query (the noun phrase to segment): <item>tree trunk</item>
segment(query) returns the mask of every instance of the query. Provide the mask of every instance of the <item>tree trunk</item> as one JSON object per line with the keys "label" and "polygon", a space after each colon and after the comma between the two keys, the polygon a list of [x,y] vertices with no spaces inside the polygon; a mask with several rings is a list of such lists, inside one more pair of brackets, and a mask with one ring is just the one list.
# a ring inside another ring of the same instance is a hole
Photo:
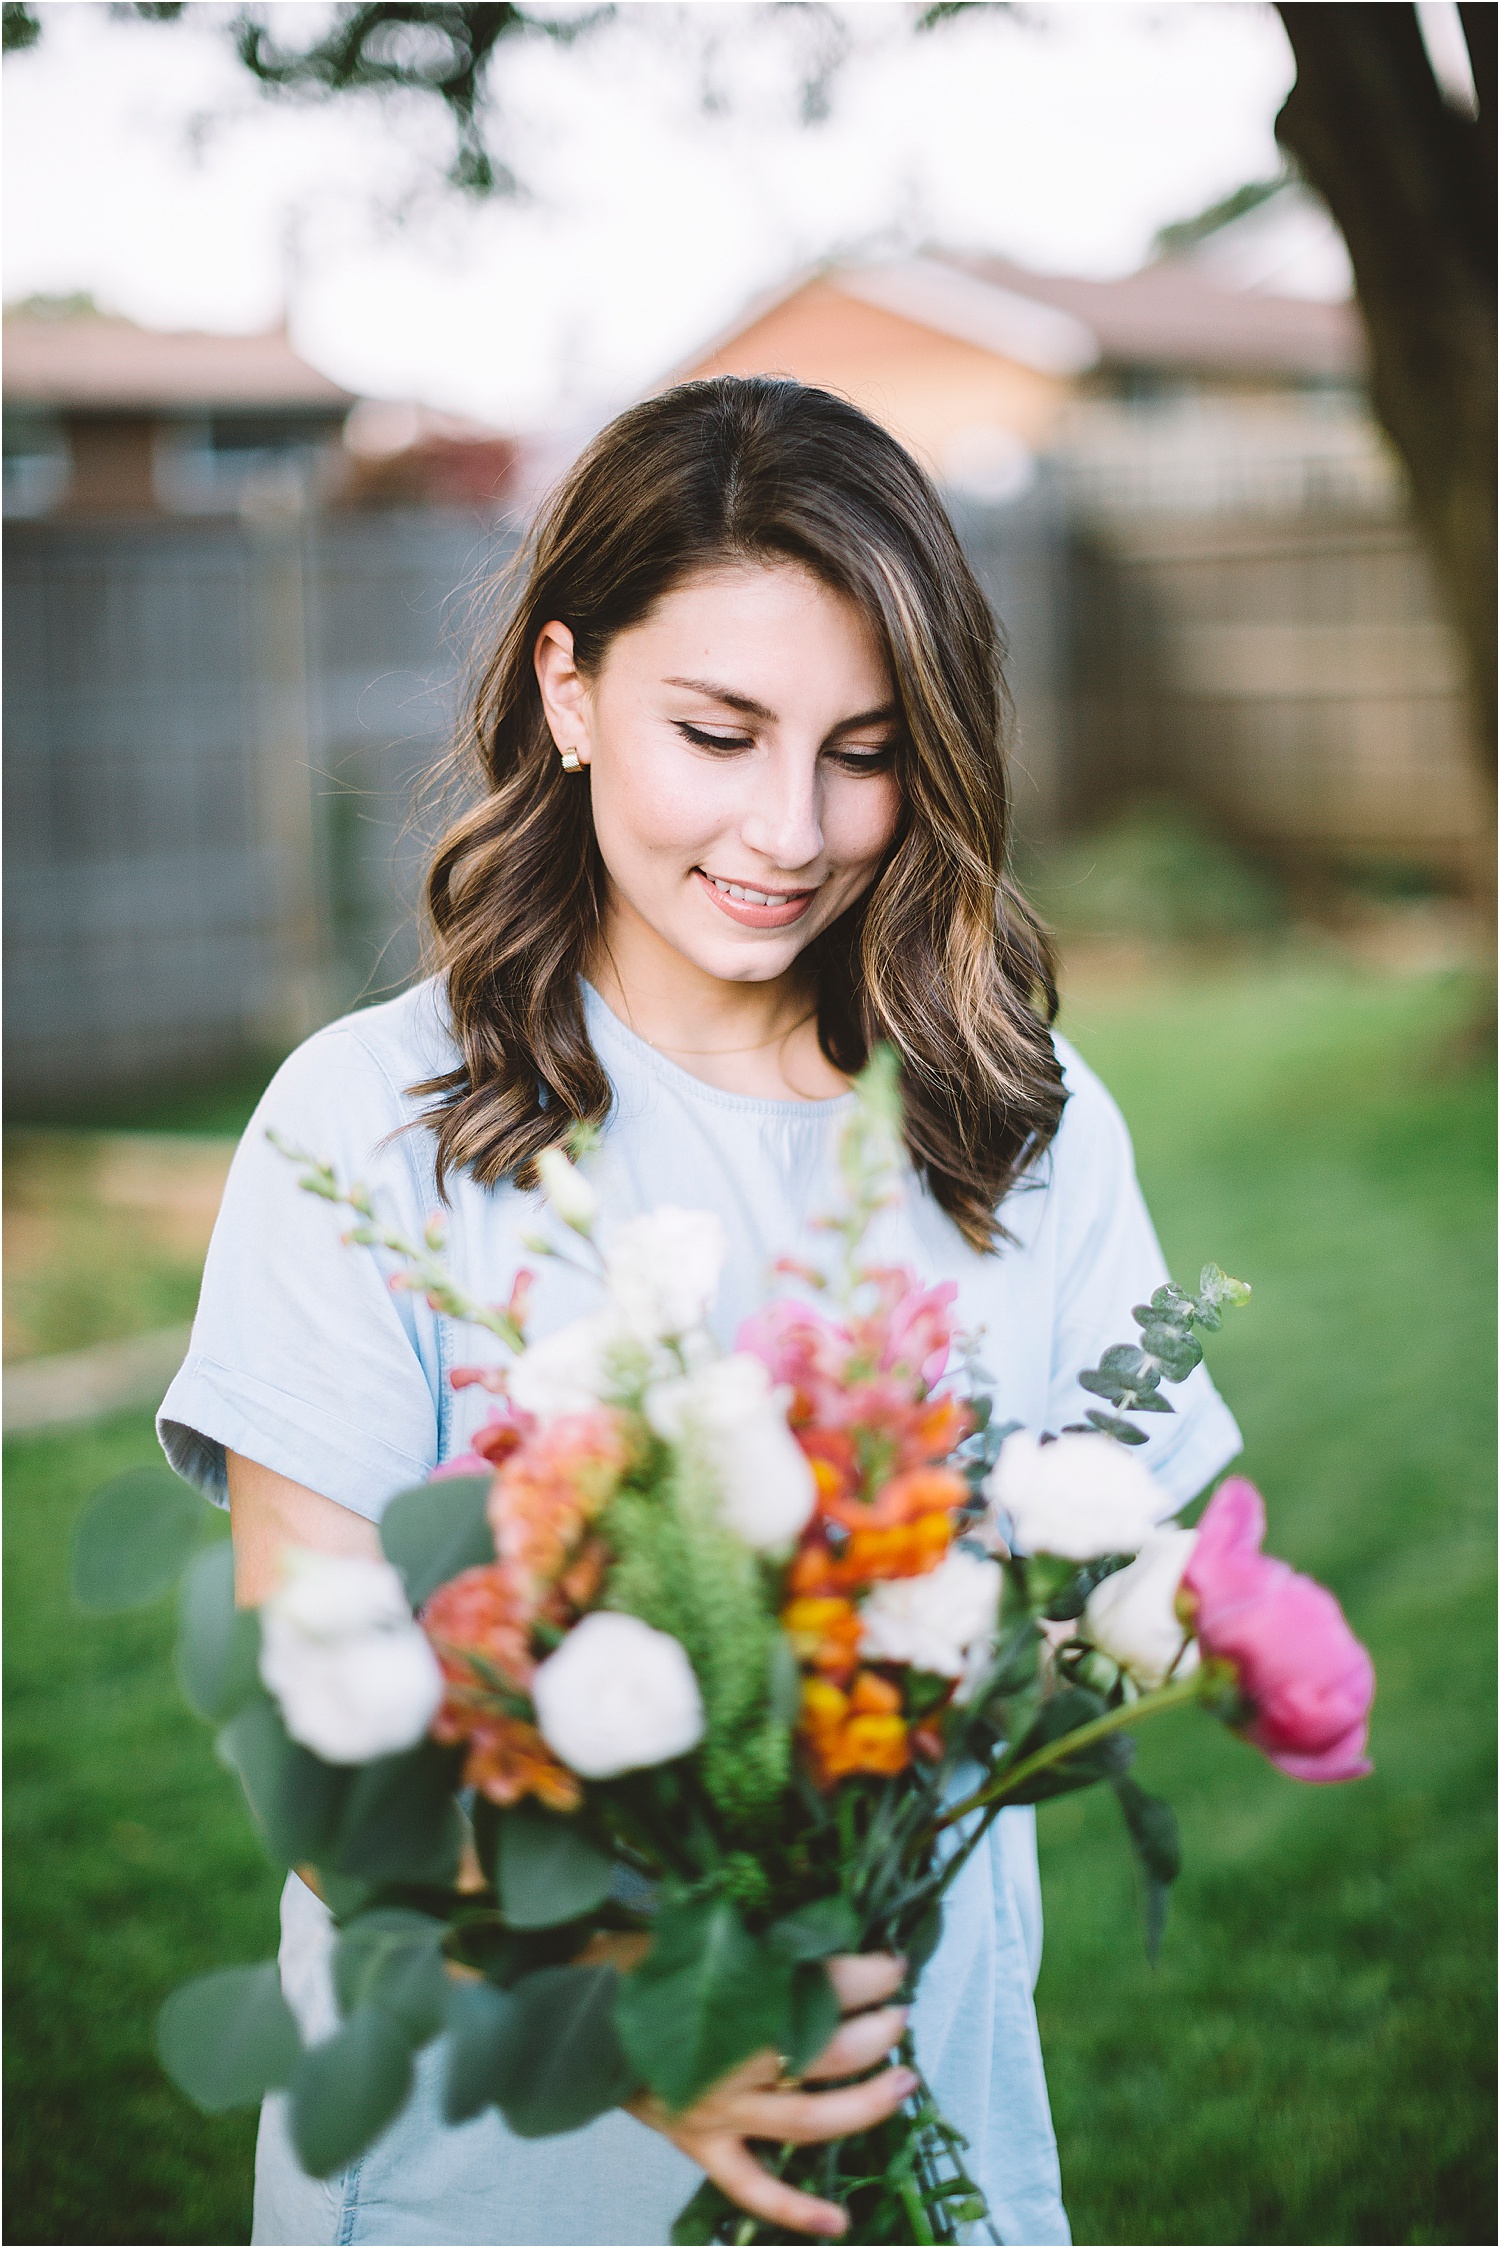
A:
{"label": "tree trunk", "polygon": [[[1368,339],[1372,404],[1407,468],[1414,505],[1465,649],[1477,753],[1493,805],[1496,714],[1496,372],[1495,5],[1461,7],[1479,100],[1477,121],[1444,101],[1431,70],[1413,5],[1297,4],[1277,5],[1297,64],[1297,80],[1277,120],[1277,136],[1327,203],[1347,242]],[[1493,868],[1487,857],[1475,876],[1493,886]]]}

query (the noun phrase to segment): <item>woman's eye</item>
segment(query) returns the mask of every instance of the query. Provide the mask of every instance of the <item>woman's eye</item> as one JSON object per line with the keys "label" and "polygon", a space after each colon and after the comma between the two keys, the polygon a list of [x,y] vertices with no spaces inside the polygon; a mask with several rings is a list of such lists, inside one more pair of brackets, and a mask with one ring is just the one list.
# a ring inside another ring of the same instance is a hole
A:
{"label": "woman's eye", "polygon": [[844,770],[858,774],[873,774],[888,771],[894,761],[895,748],[892,743],[872,751],[841,751],[833,753],[836,761]]}
{"label": "woman's eye", "polygon": [[693,745],[710,750],[727,752],[747,749],[753,746],[750,738],[741,735],[711,732],[686,722],[679,722],[678,730]]}

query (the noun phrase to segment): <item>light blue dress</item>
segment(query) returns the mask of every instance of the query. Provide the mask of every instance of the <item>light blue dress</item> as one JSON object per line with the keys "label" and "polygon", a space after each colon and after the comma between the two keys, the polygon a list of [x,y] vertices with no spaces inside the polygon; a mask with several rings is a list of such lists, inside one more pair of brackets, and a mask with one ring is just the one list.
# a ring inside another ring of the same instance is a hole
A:
{"label": "light blue dress", "polygon": [[[174,1467],[222,1503],[228,1447],[377,1520],[387,1498],[466,1446],[491,1401],[479,1388],[452,1389],[450,1371],[505,1355],[481,1330],[457,1330],[410,1293],[391,1291],[375,1254],[342,1246],[342,1215],[298,1190],[293,1170],[266,1142],[267,1127],[373,1187],[385,1213],[414,1233],[438,1209],[429,1132],[401,1130],[421,1109],[405,1089],[454,1064],[440,987],[432,983],[320,1031],[279,1070],[237,1152],[210,1251],[189,1355],[160,1409],[160,1438]],[[440,2047],[421,2057],[417,2097],[375,2148],[327,2184],[305,2178],[291,2152],[277,2098],[262,2111],[253,2240],[263,2243],[661,2244],[700,2173],[666,2141],[619,2110],[564,2138],[520,2141],[491,2112],[455,2131],[440,2119]],[[1091,1071],[1059,1040],[1070,1096],[1053,1148],[1003,1206],[1010,1239],[997,1256],[976,1254],[917,1180],[878,1222],[873,1258],[958,1283],[959,1326],[979,1332],[999,1416],[1053,1429],[1081,1414],[1076,1372],[1134,1332],[1129,1312],[1166,1276],[1118,1111]],[[949,1894],[943,1938],[921,1982],[914,2020],[918,2057],[947,2115],[970,2139],[970,2162],[1003,2243],[1068,2241],[1032,1997],[1042,1942],[1033,1812],[1006,1811]],[[805,1103],[753,1100],[708,1087],[641,1042],[586,988],[589,1030],[616,1096],[594,1175],[614,1217],[670,1203],[719,1211],[731,1246],[714,1327],[724,1344],[765,1292],[772,1257],[819,1252],[809,1220],[838,1202],[832,1152],[851,1099]],[[450,1182],[449,1263],[472,1293],[499,1302],[528,1258],[518,1238],[544,1220],[538,1200],[509,1186],[484,1191],[465,1175]],[[1164,1486],[1164,1512],[1191,1498],[1240,1448],[1237,1428],[1200,1367],[1175,1393],[1176,1415],[1155,1420],[1146,1457]],[[309,2037],[332,2030],[328,1914],[293,1876],[283,1901],[282,1981]],[[534,1338],[596,1306],[595,1284],[566,1265],[542,1262],[532,1302]]]}

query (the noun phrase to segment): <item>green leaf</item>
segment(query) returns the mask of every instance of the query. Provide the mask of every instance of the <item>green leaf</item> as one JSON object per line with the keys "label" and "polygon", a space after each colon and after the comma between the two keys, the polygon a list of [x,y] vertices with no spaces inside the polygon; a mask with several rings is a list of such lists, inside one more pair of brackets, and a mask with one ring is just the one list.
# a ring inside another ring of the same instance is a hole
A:
{"label": "green leaf", "polygon": [[[1046,1766],[1004,1799],[1009,1803],[1024,1804],[1038,1802],[1124,1773],[1134,1753],[1134,1743],[1127,1735],[1111,1734],[1052,1765]],[[1101,1696],[1086,1688],[1069,1685],[1045,1700],[1036,1720],[1017,1747],[1013,1761],[1018,1764],[1042,1748],[1104,1715],[1108,1706]]]}
{"label": "green leaf", "polygon": [[909,1992],[915,1988],[917,1980],[937,1947],[943,1928],[943,1908],[940,1900],[934,1902],[908,1937],[904,1947],[908,1965],[906,1988]]}
{"label": "green leaf", "polygon": [[302,2050],[296,2023],[282,1995],[277,1964],[269,1960],[258,1965],[223,1969],[197,1978],[172,1992],[157,2015],[156,2046],[161,2065],[178,2089],[203,2110],[213,2114],[256,2104],[268,2090],[287,2084]]}
{"label": "green leaf", "polygon": [[287,1867],[320,1860],[333,1844],[354,1776],[351,1768],[330,1766],[288,1737],[275,1705],[263,1694],[247,1702],[219,1733],[216,1745],[221,1759],[237,1772],[266,1846],[274,1858]]}
{"label": "green leaf", "polygon": [[771,1718],[779,1725],[791,1726],[796,1723],[801,1708],[802,1674],[796,1653],[783,1632],[776,1632],[770,1640],[768,1707]]}
{"label": "green leaf", "polygon": [[234,1553],[229,1540],[224,1538],[195,1556],[181,1582],[176,1667],[183,1694],[197,1715],[214,1723],[226,1719],[258,1690],[259,1618],[255,1610],[234,1606]]}
{"label": "green leaf", "polygon": [[175,1583],[195,1549],[204,1520],[204,1502],[163,1463],[134,1468],[108,1482],[85,1506],[73,1534],[72,1591],[75,1604],[92,1615],[121,1612],[148,1604],[165,1594]]}
{"label": "green leaf", "polygon": [[379,1525],[383,1552],[402,1575],[413,1609],[419,1608],[438,1587],[468,1568],[493,1562],[497,1556],[485,1509],[491,1479],[477,1476],[444,1478],[399,1493],[389,1501]]}
{"label": "green leaf", "polygon": [[463,1839],[462,1818],[454,1799],[463,1753],[425,1739],[410,1750],[377,1759],[354,1770],[336,1837],[331,1837],[331,1862],[339,1872],[376,1883],[397,1881],[446,1885],[456,1872]]}
{"label": "green leaf", "polygon": [[743,2212],[739,2205],[730,2201],[721,2189],[706,2177],[696,2192],[680,2212],[673,2224],[670,2237],[673,2248],[705,2248],[723,2235],[726,2218],[742,2222]]}
{"label": "green leaf", "polygon": [[601,1904],[609,1892],[614,1868],[614,1859],[581,1828],[576,1818],[521,1804],[500,1813],[498,1840],[498,1887],[502,1912],[511,1927],[541,1928],[580,1918]]}
{"label": "green leaf", "polygon": [[500,2106],[512,2082],[526,2064],[526,2054],[519,2042],[519,2010],[513,1994],[486,1981],[449,1982],[446,2012],[448,2039],[443,2101],[445,2118],[452,2126],[465,2122],[491,2105]]}
{"label": "green leaf", "polygon": [[626,2099],[640,2082],[617,2033],[616,2012],[622,1978],[612,1966],[557,1966],[525,1977],[511,1992],[516,2008],[516,2042],[526,2062],[505,2090],[503,2109],[508,2126],[521,2137],[538,2137],[574,2130]]}
{"label": "green leaf", "polygon": [[404,2027],[380,2006],[366,2005],[354,2013],[332,2037],[304,2052],[290,2082],[291,2134],[304,2170],[313,2177],[326,2177],[346,2166],[373,2142],[406,2102],[412,2079],[411,2047]]}
{"label": "green leaf", "polygon": [[1175,1382],[1181,1382],[1202,1360],[1202,1349],[1195,1336],[1176,1327],[1151,1323],[1143,1326],[1141,1340],[1143,1349],[1158,1361],[1166,1377]]}
{"label": "green leaf", "polygon": [[1170,1886],[1180,1874],[1182,1859],[1180,1832],[1174,1811],[1168,1803],[1150,1794],[1124,1773],[1112,1780],[1142,1876],[1147,1956],[1155,1964],[1166,1923]]}
{"label": "green leaf", "polygon": [[365,2005],[378,2005],[402,2024],[413,2044],[426,2044],[444,2024],[447,1987],[442,1951],[446,1922],[401,1906],[385,1906],[360,1914],[341,1933],[334,1956],[334,1984],[341,2012],[349,2016]]}
{"label": "green leaf", "polygon": [[794,1962],[816,1961],[858,1948],[861,1928],[853,1908],[842,1895],[818,1900],[777,1921],[767,1932],[767,1940],[774,1950]]}
{"label": "green leaf", "polygon": [[778,2043],[791,1973],[790,1963],[749,1933],[733,1904],[721,1895],[689,1901],[669,1896],[661,1907],[650,1952],[622,1986],[616,2010],[621,2039],[639,2073],[672,2110],[682,2110],[713,2082],[758,2050]]}
{"label": "green leaf", "polygon": [[[1088,1423],[1099,1432],[1107,1434],[1126,1444],[1139,1445],[1147,1441],[1146,1433],[1123,1419],[1090,1408],[1085,1416]],[[1157,1409],[1173,1410],[1165,1399]]]}
{"label": "green leaf", "polygon": [[821,1960],[800,1963],[794,1971],[788,1996],[784,2023],[776,2045],[793,2073],[799,2073],[821,2054],[840,2025],[841,2004]]}

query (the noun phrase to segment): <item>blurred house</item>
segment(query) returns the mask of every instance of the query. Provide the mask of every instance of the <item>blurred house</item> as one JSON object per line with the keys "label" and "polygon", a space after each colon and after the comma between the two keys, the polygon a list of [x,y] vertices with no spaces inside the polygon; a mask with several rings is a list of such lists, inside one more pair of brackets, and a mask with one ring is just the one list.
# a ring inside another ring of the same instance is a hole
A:
{"label": "blurred house", "polygon": [[256,488],[301,484],[336,449],[355,397],[298,357],[283,328],[252,335],[164,333],[66,302],[7,313],[3,326],[4,422],[4,507],[7,517],[201,515],[233,513]]}
{"label": "blurred house", "polygon": [[4,512],[9,519],[229,515],[269,503],[379,509],[410,507],[495,512],[512,504],[517,455],[515,440],[483,425],[409,403],[360,400],[300,357],[283,327],[254,334],[160,332],[96,311],[87,300],[35,300],[4,317]]}
{"label": "blurred house", "polygon": [[1005,497],[1025,483],[1030,456],[1055,450],[1109,409],[1189,405],[1285,416],[1310,402],[1324,420],[1331,401],[1357,410],[1363,355],[1358,320],[1350,304],[1234,288],[1196,257],[1169,257],[1117,281],[1041,275],[999,257],[936,252],[872,265],[828,265],[758,303],[670,378],[678,381],[720,373],[783,372],[848,396],[895,432],[945,484],[988,497]]}
{"label": "blurred house", "polygon": [[13,1114],[68,1107],[163,1074],[200,1076],[289,1041],[375,988],[401,983],[416,961],[409,915],[422,852],[410,828],[414,801],[444,748],[469,633],[464,610],[506,550],[515,445],[500,433],[413,407],[360,401],[299,357],[285,335],[162,335],[75,305],[5,318],[5,1070]]}
{"label": "blurred house", "polygon": [[1465,880],[1485,830],[1455,642],[1412,522],[1399,466],[1372,418],[1363,389],[1363,338],[1338,235],[1305,190],[1285,187],[1223,224],[1172,230],[1181,239],[1139,272],[1112,280],[1038,274],[1004,258],[936,249],[906,260],[826,266],[760,301],[670,378],[778,372],[842,392],[892,429],[944,484],[966,545],[1007,634],[1018,723],[1017,816],[1034,835],[1091,822],[1143,793],[1186,798],[1244,840],[1311,868],[1390,862],[1441,880]]}

